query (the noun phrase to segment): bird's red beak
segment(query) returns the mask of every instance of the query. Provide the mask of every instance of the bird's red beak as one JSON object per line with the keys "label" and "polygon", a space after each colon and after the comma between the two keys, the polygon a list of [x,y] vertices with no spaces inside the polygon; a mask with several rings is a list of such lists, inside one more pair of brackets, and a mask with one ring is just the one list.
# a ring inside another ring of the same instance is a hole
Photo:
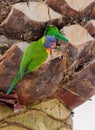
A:
{"label": "bird's red beak", "polygon": [[57,44],[55,43],[57,42],[53,42],[52,45],[54,47],[56,47]]}

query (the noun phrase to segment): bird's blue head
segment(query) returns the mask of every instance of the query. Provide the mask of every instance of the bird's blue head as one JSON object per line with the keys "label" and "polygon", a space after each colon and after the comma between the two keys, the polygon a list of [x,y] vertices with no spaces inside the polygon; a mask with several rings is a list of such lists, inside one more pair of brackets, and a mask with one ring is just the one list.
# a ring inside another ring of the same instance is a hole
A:
{"label": "bird's blue head", "polygon": [[47,52],[50,53],[50,51],[51,47],[55,47],[57,45],[57,41],[54,37],[50,36],[46,36],[45,39],[45,44],[44,44]]}

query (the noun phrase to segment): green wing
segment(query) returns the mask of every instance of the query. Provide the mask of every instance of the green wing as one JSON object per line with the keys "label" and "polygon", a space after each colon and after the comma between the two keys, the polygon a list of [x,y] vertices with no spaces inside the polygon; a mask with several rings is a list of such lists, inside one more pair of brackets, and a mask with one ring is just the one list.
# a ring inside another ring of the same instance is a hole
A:
{"label": "green wing", "polygon": [[48,55],[45,48],[43,44],[44,44],[45,38],[46,37],[43,37],[37,41],[31,43],[25,52],[22,59],[20,66],[21,72],[22,70],[22,73],[24,68],[24,72],[25,74],[31,72],[31,71],[35,71],[47,58]]}
{"label": "green wing", "polygon": [[10,94],[10,93],[13,89],[16,84],[18,83],[21,78],[21,73],[19,71],[18,73],[13,80],[10,85],[6,93],[6,94]]}
{"label": "green wing", "polygon": [[48,35],[53,36],[57,39],[59,39],[65,42],[68,42],[68,40],[58,29],[58,28],[52,25],[51,25],[47,27],[43,35],[45,36]]}
{"label": "green wing", "polygon": [[46,37],[43,37],[37,41],[31,43],[24,53],[24,54],[21,61],[20,65],[20,69],[18,71],[17,77],[16,75],[15,77],[10,85],[8,91],[7,89],[7,94],[8,94],[12,91],[15,86],[23,76],[23,75],[33,71],[37,69],[47,58],[48,55],[43,44],[44,44],[45,38]]}

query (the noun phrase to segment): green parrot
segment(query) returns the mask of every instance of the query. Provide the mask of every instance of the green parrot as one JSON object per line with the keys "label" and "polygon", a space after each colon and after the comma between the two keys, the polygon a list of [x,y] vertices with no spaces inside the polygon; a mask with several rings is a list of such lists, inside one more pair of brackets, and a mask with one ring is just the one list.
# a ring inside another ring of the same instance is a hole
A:
{"label": "green parrot", "polygon": [[50,55],[50,50],[52,46],[56,46],[56,39],[54,37],[50,36],[43,36],[42,38],[37,41],[32,42],[28,47],[24,53],[20,64],[20,67],[16,76],[13,80],[9,87],[9,89],[8,89],[6,94],[10,94],[13,89],[17,83],[18,83],[21,78],[22,80],[23,75],[27,74],[27,73],[35,71],[41,64],[47,60],[49,53]]}
{"label": "green parrot", "polygon": [[42,38],[41,38],[37,41],[32,42],[28,47],[24,53],[20,64],[20,67],[17,74],[14,78],[9,87],[6,93],[6,94],[10,94],[13,89],[15,86],[20,80],[21,79],[22,79],[24,75],[30,72],[32,72],[36,70],[36,69],[40,67],[40,65],[44,63],[47,59],[49,54],[50,54],[51,48],[52,46],[56,46],[57,44],[57,39],[63,40],[64,42],[68,42],[68,41],[59,31],[55,26],[50,26],[48,27],[47,27]]}

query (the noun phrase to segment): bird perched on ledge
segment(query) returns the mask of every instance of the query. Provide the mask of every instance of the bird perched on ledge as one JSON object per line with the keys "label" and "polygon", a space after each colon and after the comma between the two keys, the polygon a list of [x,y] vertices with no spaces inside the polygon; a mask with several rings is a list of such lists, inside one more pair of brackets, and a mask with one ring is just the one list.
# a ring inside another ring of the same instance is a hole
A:
{"label": "bird perched on ledge", "polygon": [[[64,41],[67,42],[67,39],[63,36],[62,38],[62,35],[58,30],[56,27],[52,26],[50,27],[46,30],[45,31],[44,36],[37,41],[32,42],[26,50],[23,55],[20,65],[20,67],[17,74],[14,78],[8,89],[6,94],[10,94],[13,89],[15,86],[20,80],[21,79],[22,79],[24,75],[30,72],[33,72],[34,71],[42,65],[40,64],[42,64],[47,60],[49,53],[50,55],[51,47],[55,47],[57,45],[57,41],[56,38]],[[52,31],[53,29],[53,33]],[[54,32],[54,36],[53,34]]]}
{"label": "bird perched on ledge", "polygon": [[15,77],[10,85],[9,90],[8,88],[7,94],[9,94],[17,83],[18,83],[21,78],[22,80],[23,75],[28,73],[31,72],[35,71],[44,61],[46,61],[47,58],[50,53],[50,50],[52,46],[56,46],[56,39],[51,36],[43,36],[42,38],[37,41],[32,42],[26,50],[23,56],[20,64],[20,68],[19,68],[17,76]]}

